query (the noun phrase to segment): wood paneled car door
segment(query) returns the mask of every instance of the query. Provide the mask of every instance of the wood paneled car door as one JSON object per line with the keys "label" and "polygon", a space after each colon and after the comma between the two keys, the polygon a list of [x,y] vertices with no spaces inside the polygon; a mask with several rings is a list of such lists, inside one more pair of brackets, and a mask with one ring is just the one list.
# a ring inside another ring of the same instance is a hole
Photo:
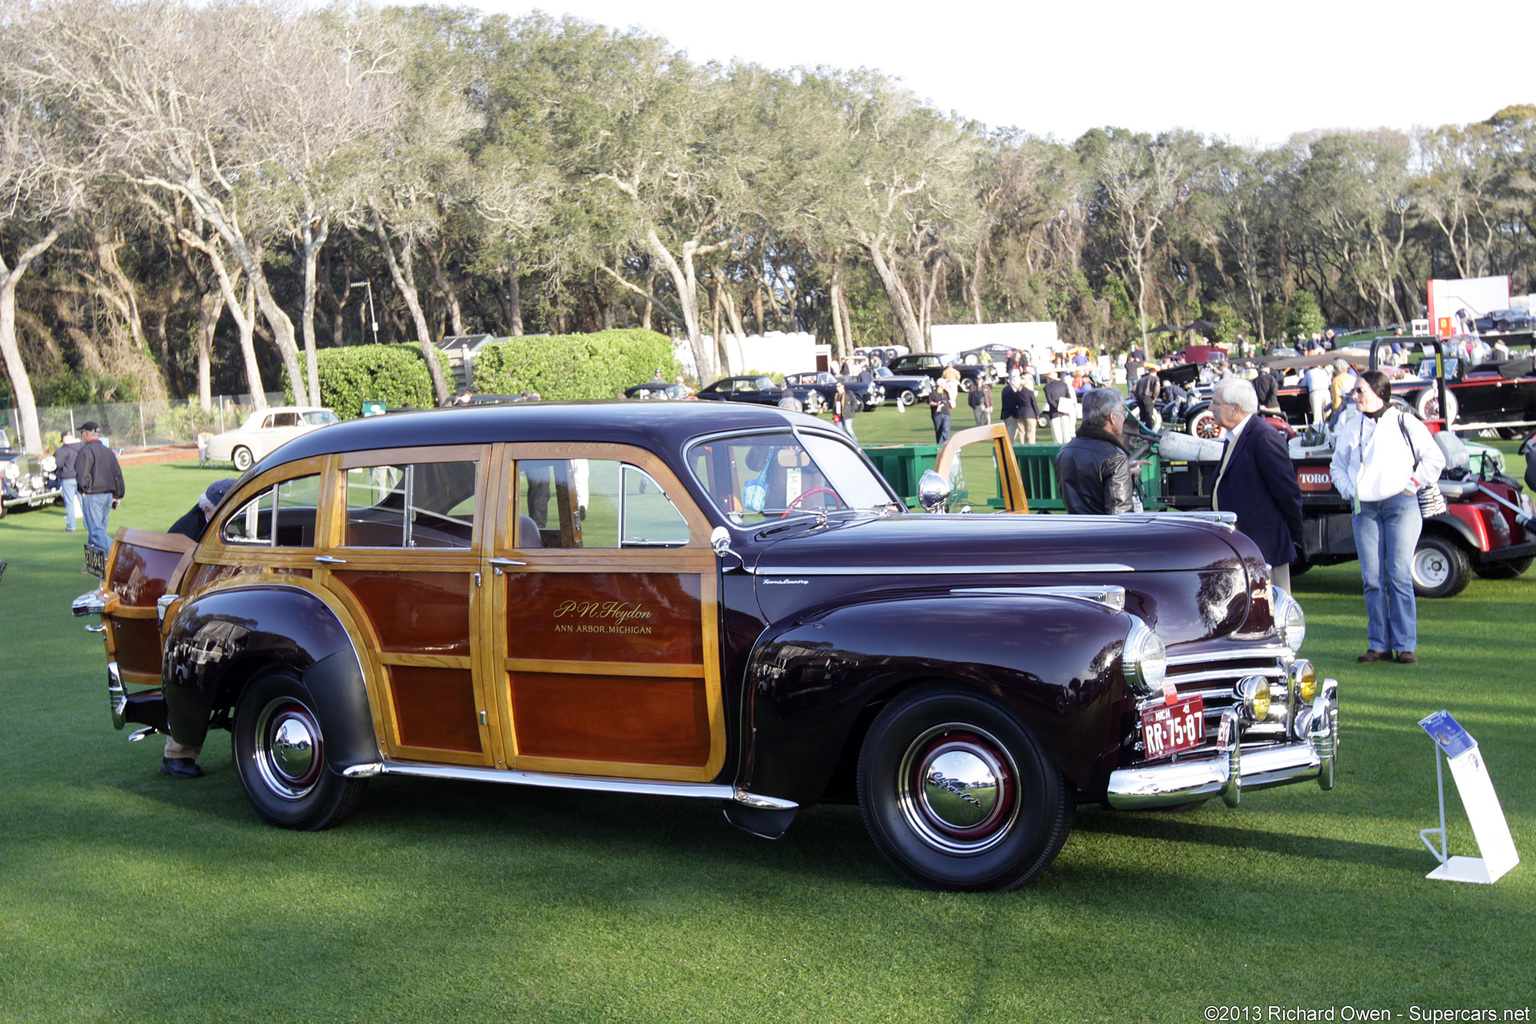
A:
{"label": "wood paneled car door", "polygon": [[493,556],[494,669],[504,744],[500,755],[507,767],[639,779],[705,781],[714,778],[725,758],[717,645],[717,566],[708,542],[709,525],[667,466],[649,452],[621,445],[509,445],[498,494]]}
{"label": "wood paneled car door", "polygon": [[376,730],[388,755],[398,759],[474,765],[492,764],[491,721],[472,626],[481,619],[483,542],[476,532],[483,517],[486,472],[491,460],[491,446],[466,445],[349,453],[339,456],[334,496],[336,510],[316,551],[320,578],[369,632],[359,653],[370,662]]}

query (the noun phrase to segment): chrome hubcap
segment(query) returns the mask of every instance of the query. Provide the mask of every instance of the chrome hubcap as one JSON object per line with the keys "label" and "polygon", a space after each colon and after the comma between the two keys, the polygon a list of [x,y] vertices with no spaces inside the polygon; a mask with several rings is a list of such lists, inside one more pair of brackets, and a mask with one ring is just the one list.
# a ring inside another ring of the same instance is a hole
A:
{"label": "chrome hubcap", "polygon": [[318,723],[309,708],[287,698],[271,702],[264,708],[256,724],[256,761],[263,779],[273,791],[290,798],[301,798],[313,788],[323,765],[321,736]]}
{"label": "chrome hubcap", "polygon": [[947,853],[969,855],[985,852],[1004,840],[1017,817],[1019,806],[1016,768],[1001,742],[984,731],[962,723],[950,723],[927,730],[910,745],[899,769],[898,796],[902,812],[911,828],[928,844]]}

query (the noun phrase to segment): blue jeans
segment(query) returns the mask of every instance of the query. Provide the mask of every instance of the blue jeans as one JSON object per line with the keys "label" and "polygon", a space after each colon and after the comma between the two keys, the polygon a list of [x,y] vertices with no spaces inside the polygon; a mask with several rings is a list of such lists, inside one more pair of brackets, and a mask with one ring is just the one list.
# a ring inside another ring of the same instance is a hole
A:
{"label": "blue jeans", "polygon": [[1411,563],[1422,528],[1422,519],[1415,494],[1399,494],[1379,502],[1360,502],[1360,510],[1352,516],[1354,536],[1362,575],[1364,596],[1368,618],[1368,648],[1386,652],[1413,652],[1416,646],[1416,603],[1411,572]]}
{"label": "blue jeans", "polygon": [[110,550],[111,538],[107,529],[108,520],[114,499],[111,492],[82,494],[83,515],[87,532],[87,543],[105,552]]}
{"label": "blue jeans", "polygon": [[74,478],[67,478],[60,481],[61,491],[64,503],[67,525],[65,529],[70,532],[75,531],[77,519],[82,516],[80,496],[78,490],[78,480]]}

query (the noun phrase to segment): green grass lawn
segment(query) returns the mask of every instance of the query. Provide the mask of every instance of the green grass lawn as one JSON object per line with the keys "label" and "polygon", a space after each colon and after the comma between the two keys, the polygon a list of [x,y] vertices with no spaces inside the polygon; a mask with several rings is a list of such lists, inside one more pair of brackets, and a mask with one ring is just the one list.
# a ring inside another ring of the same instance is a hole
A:
{"label": "green grass lawn", "polygon": [[[158,774],[159,739],[131,745],[108,722],[101,641],[68,614],[69,601],[94,583],[78,572],[81,534],[61,534],[62,511],[48,508],[0,520],[0,625],[6,742],[0,745],[0,1021],[719,1022],[756,1021],[1203,1021],[1208,1004],[1250,1009],[1227,1020],[1271,1020],[1269,1008],[1385,1010],[1408,1021],[1413,1011],[1530,1006],[1536,946],[1536,883],[1527,863],[1491,887],[1425,880],[1435,863],[1417,833],[1437,823],[1433,748],[1416,721],[1446,707],[1478,738],[1521,853],[1536,856],[1536,765],[1530,675],[1536,656],[1536,579],[1476,581],[1456,599],[1420,603],[1421,666],[1356,665],[1366,642],[1356,566],[1313,570],[1296,581],[1310,624],[1305,653],[1342,684],[1341,780],[1331,794],[1306,785],[1248,795],[1238,810],[1210,804],[1190,813],[1115,813],[1084,806],[1061,856],[1036,884],[1008,895],[940,895],[908,888],[872,848],[854,807],[813,806],[775,843],[734,831],[708,803],[395,778],[373,782],[357,814],[332,832],[300,833],[264,827],[240,794],[224,733],[211,736],[204,779],[180,782]],[[175,464],[126,469],[129,495],[112,524],[164,529],[220,471]],[[932,439],[926,410],[880,410],[855,421],[864,442]],[[1478,853],[1453,789],[1449,810],[1452,853]]]}

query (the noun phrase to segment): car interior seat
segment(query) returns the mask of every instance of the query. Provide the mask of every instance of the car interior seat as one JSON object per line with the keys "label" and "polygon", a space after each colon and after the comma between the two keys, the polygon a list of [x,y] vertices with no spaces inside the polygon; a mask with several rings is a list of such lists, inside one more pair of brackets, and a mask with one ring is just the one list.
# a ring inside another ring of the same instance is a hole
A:
{"label": "car interior seat", "polygon": [[1439,481],[1439,490],[1449,500],[1464,500],[1477,491],[1478,481],[1471,472],[1469,456],[1461,440],[1452,431],[1440,431],[1432,436],[1444,455],[1445,465]]}

